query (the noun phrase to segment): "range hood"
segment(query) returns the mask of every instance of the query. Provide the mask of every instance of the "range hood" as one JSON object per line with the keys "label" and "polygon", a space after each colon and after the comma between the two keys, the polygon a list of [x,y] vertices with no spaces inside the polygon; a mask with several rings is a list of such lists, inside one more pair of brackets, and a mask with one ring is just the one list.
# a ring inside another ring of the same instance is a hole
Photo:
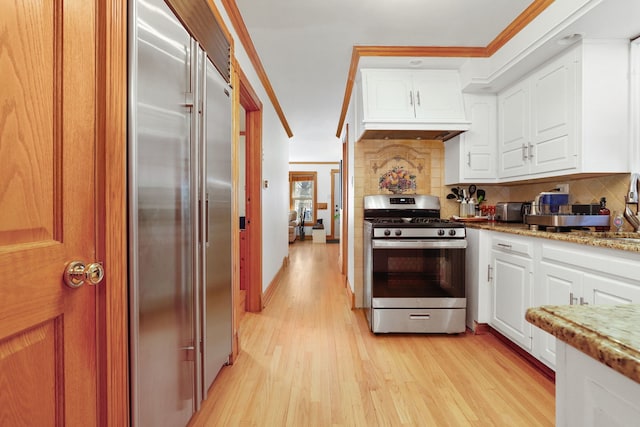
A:
{"label": "range hood", "polygon": [[470,129],[471,124],[466,117],[459,75],[457,70],[362,69],[362,92],[358,99],[362,106],[358,110],[362,113],[358,131],[359,139],[408,139],[441,140],[445,141]]}

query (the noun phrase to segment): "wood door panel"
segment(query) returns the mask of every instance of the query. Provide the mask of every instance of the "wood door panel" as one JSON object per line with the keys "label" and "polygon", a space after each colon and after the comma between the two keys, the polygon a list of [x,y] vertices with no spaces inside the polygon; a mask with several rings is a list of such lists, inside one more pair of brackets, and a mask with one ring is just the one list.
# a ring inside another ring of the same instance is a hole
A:
{"label": "wood door panel", "polygon": [[[63,374],[61,329],[62,323],[60,319],[52,320],[6,339],[0,342],[0,382],[4,384],[22,384],[22,387],[12,387],[5,392],[0,393],[0,419],[4,425],[19,426],[26,425],[39,426],[62,425],[64,410],[61,394],[56,392],[61,389]],[[29,376],[25,381],[24,376]]]}
{"label": "wood door panel", "polygon": [[0,240],[0,420],[0,424],[17,425],[97,425],[96,287],[85,285],[77,289],[67,288],[62,279],[66,264],[71,261],[95,262],[96,253],[96,26],[95,2],[84,0],[9,0],[0,2],[0,16],[5,17],[0,34],[0,73],[3,89],[0,93]]}
{"label": "wood door panel", "polygon": [[0,15],[4,16],[0,57],[0,74],[2,78],[3,93],[0,108],[0,158],[11,159],[0,168],[0,224],[0,245],[33,242],[52,239],[54,231],[54,184],[55,180],[54,165],[54,96],[60,84],[55,72],[59,63],[56,57],[54,42],[56,14],[55,1],[27,2],[17,1],[2,3]]}

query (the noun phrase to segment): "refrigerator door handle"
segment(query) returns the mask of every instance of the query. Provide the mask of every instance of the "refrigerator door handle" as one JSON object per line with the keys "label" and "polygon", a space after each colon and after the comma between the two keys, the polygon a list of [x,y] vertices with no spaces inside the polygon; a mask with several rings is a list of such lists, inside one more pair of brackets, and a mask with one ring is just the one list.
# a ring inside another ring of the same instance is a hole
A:
{"label": "refrigerator door handle", "polygon": [[205,243],[208,248],[209,245],[209,195],[210,194],[206,193],[205,208]]}

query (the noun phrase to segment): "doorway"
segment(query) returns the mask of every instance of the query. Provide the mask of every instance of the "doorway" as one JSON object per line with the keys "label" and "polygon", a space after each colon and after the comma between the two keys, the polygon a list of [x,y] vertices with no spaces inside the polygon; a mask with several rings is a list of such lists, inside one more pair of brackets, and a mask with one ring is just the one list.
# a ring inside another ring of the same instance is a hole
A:
{"label": "doorway", "polygon": [[341,214],[342,197],[341,199],[342,187],[341,169],[331,169],[331,204],[332,208],[331,225],[331,233],[330,237],[331,241],[340,242],[341,232],[340,226],[341,222],[340,218]]}

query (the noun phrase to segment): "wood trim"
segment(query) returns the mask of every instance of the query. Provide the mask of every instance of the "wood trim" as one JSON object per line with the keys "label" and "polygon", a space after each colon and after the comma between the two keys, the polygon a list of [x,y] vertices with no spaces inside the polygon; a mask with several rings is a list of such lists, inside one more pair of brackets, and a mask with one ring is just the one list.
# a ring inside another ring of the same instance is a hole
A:
{"label": "wood trim", "polygon": [[475,335],[482,335],[490,333],[492,328],[486,323],[478,323],[474,321],[475,325],[474,332]]}
{"label": "wood trim", "polygon": [[489,44],[486,48],[487,52],[487,56],[492,56],[510,40],[546,9],[550,5],[555,1],[553,0],[535,0]]}
{"label": "wood trim", "polygon": [[386,57],[453,57],[487,57],[487,49],[483,47],[433,46],[354,46],[358,53],[359,57],[367,56]]}
{"label": "wood trim", "polygon": [[295,162],[289,162],[289,165],[338,165],[339,167],[339,162],[299,162],[293,161]]}
{"label": "wood trim", "polygon": [[348,279],[345,274],[345,290],[349,303],[350,301],[350,306],[352,310],[356,310],[357,308],[355,302],[355,294],[352,290]]}
{"label": "wood trim", "polygon": [[289,256],[285,256],[283,260],[282,264],[279,270],[274,277],[267,288],[263,293],[262,298],[263,308],[267,306],[275,293],[281,282],[282,277],[289,265]]}
{"label": "wood trim", "polygon": [[502,47],[551,4],[555,0],[535,0],[492,41],[485,47],[441,46],[354,46],[352,54],[342,106],[335,137],[340,137],[345,122],[358,67],[360,56],[404,57],[489,57]]}
{"label": "wood trim", "polygon": [[127,114],[127,0],[108,0],[103,2],[97,2],[97,102],[96,133],[97,155],[96,161],[97,197],[98,259],[104,262],[106,275],[103,283],[98,288],[97,306],[98,406],[99,425],[129,426],[128,339],[128,314],[127,203],[127,156],[126,120]]}
{"label": "wood trim", "polygon": [[345,121],[350,101],[351,94],[352,94],[360,56],[355,45],[352,50],[351,62],[349,68],[343,101],[337,129],[336,132],[336,137],[339,138],[342,133],[343,128]]}
{"label": "wood trim", "polygon": [[506,346],[525,360],[535,369],[551,381],[555,383],[555,372],[550,368],[541,362],[529,353],[489,325],[487,325],[489,332],[493,335]]}
{"label": "wood trim", "polygon": [[341,222],[342,226],[340,241],[341,247],[341,271],[345,278],[345,284],[347,279],[348,270],[348,230],[349,206],[349,171],[350,167],[349,158],[349,125],[347,124],[343,135],[342,144],[342,181],[342,218]]}
{"label": "wood trim", "polygon": [[265,90],[289,138],[294,136],[287,121],[276,95],[261,61],[235,1],[236,0],[221,0],[223,5],[232,24]]}
{"label": "wood trim", "polygon": [[262,105],[237,61],[233,61],[238,75],[239,97],[239,102],[245,110],[246,118],[246,188],[246,227],[247,259],[251,261],[247,263],[246,276],[247,280],[246,299],[246,311],[255,312],[261,311],[262,305],[261,301],[262,297],[262,206],[261,202],[262,152]]}

